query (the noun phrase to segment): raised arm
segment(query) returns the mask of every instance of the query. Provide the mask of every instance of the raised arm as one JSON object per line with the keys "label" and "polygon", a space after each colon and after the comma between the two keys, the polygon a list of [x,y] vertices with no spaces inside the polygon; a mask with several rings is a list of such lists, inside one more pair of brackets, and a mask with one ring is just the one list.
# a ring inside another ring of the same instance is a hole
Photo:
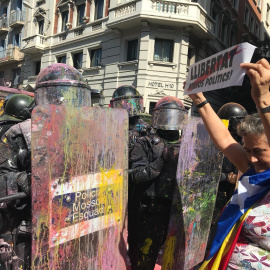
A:
{"label": "raised arm", "polygon": [[270,65],[266,59],[260,59],[256,64],[252,63],[242,63],[240,67],[247,69],[247,75],[249,76],[251,85],[252,87],[251,91],[251,95],[260,113],[260,117],[263,123],[268,142],[270,142],[270,95],[269,91],[270,79]]}
{"label": "raised arm", "polygon": [[[208,103],[197,109],[199,112],[202,118],[206,128],[213,142],[223,153],[241,172],[246,172],[249,165],[249,161],[247,157],[246,153],[243,147],[235,141],[226,127],[221,120],[214,111],[209,103]],[[191,94],[189,95],[192,100],[196,106],[200,104],[206,100],[202,93],[195,94]]]}

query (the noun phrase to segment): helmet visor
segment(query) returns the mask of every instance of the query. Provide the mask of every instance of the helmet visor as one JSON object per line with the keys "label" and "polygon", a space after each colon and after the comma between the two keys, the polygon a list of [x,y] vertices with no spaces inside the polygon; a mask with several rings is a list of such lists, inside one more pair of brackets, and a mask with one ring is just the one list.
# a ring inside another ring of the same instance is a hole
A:
{"label": "helmet visor", "polygon": [[114,108],[122,108],[127,110],[129,115],[129,117],[137,115],[138,113],[142,113],[143,111],[143,101],[142,97],[128,97],[124,98],[112,100],[111,101],[111,107]]}
{"label": "helmet visor", "polygon": [[176,109],[160,109],[154,111],[152,117],[152,123],[153,127],[157,129],[168,130],[181,130],[183,127],[184,121],[186,118],[187,114],[185,111]]}

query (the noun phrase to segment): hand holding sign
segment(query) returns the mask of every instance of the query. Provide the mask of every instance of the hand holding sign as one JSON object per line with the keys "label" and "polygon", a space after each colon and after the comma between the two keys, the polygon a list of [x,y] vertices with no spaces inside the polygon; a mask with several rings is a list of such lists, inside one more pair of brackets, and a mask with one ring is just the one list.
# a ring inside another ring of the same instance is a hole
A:
{"label": "hand holding sign", "polygon": [[242,43],[240,44],[218,53],[212,56],[198,62],[191,66],[190,66],[185,88],[184,94],[194,94],[194,93],[210,91],[235,85],[242,85],[245,72],[243,69],[239,68],[240,63],[246,62],[250,62],[251,58],[256,47],[248,43]]}
{"label": "hand holding sign", "polygon": [[252,85],[251,94],[252,97],[257,106],[257,107],[262,108],[270,105],[270,104],[266,104],[265,101],[269,98],[270,94],[269,95],[270,75],[270,65],[266,59],[260,59],[256,64],[252,63],[242,63],[240,66],[245,69],[247,69],[247,75],[249,76],[251,85]]}

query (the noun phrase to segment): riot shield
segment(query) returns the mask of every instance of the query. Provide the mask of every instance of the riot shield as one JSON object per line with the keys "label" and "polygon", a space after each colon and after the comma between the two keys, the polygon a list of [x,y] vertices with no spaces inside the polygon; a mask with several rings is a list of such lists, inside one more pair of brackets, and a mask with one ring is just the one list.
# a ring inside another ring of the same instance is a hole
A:
{"label": "riot shield", "polygon": [[188,270],[202,261],[204,257],[214,208],[222,161],[222,156],[216,147],[212,143],[203,123],[201,118],[195,117],[190,117],[183,132],[180,149],[177,172],[177,187],[174,194],[171,212],[171,217],[162,260],[162,269],[167,270]]}
{"label": "riot shield", "polygon": [[126,255],[126,214],[127,202],[128,136],[128,116],[126,111],[121,109],[58,106],[54,105],[43,105],[35,107],[32,116],[32,236],[32,269],[73,269],[83,270],[108,269],[116,270],[126,269],[125,261]]}

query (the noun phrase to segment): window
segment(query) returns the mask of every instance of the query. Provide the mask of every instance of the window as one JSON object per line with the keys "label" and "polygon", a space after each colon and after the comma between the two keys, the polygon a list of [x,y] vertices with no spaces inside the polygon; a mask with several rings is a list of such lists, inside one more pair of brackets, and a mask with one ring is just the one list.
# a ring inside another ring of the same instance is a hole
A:
{"label": "window", "polygon": [[16,6],[16,10],[22,10],[22,0],[17,0],[15,3]]}
{"label": "window", "polygon": [[138,55],[137,57],[138,51],[138,39],[134,40],[128,41],[127,52],[127,61],[130,61],[138,59]]}
{"label": "window", "polygon": [[41,61],[37,61],[36,63],[35,61],[35,75],[38,75],[41,69]]}
{"label": "window", "polygon": [[157,102],[150,102],[149,105],[149,114],[153,115],[152,114],[154,109]]}
{"label": "window", "polygon": [[238,0],[231,0],[231,1],[233,8],[236,8],[234,9],[238,10],[238,3],[239,5]]}
{"label": "window", "polygon": [[44,35],[44,20],[39,20],[38,23],[38,32],[40,35]]}
{"label": "window", "polygon": [[98,48],[98,49],[91,50],[90,54],[90,58],[91,64],[90,62],[90,67],[101,66],[102,52],[102,48]]}
{"label": "window", "polygon": [[189,67],[196,62],[196,52],[194,47],[193,46],[188,48],[187,63],[187,67]]}
{"label": "window", "polygon": [[227,23],[224,19],[222,22],[222,27],[220,35],[221,33],[221,39],[224,44],[227,44],[227,39],[228,27],[227,29],[228,25]]}
{"label": "window", "polygon": [[4,39],[0,40],[0,58],[4,58],[5,54],[5,49],[6,43]]}
{"label": "window", "polygon": [[230,39],[230,46],[232,46],[236,44],[236,30],[232,29],[231,28]]}
{"label": "window", "polygon": [[214,10],[212,10],[212,17],[215,22],[214,25],[214,32],[217,36],[218,34],[218,13]]}
{"label": "window", "polygon": [[67,30],[67,25],[66,25],[68,22],[68,17],[69,13],[67,9],[66,11],[64,11],[61,13],[62,17],[62,22],[61,31],[63,31]]}
{"label": "window", "polygon": [[250,11],[249,11],[248,7],[245,7],[244,22],[248,27],[249,23],[249,15]]}
{"label": "window", "polygon": [[267,8],[266,21],[269,22],[269,18],[270,8],[269,4],[267,4]]}
{"label": "window", "polygon": [[82,67],[83,56],[83,52],[78,52],[80,53],[75,53],[73,56],[73,64],[74,68],[79,69],[83,68]]}
{"label": "window", "polygon": [[8,11],[8,7],[6,6],[2,8],[4,9],[3,10],[2,15],[5,15],[6,16],[8,12],[6,11]]}
{"label": "window", "polygon": [[95,0],[95,11],[94,20],[97,20],[103,18],[103,14],[104,0]]}
{"label": "window", "polygon": [[77,8],[77,26],[78,26],[83,24],[83,18],[85,14],[85,4],[80,4],[82,5],[78,5]]}
{"label": "window", "polygon": [[0,71],[0,78],[3,79],[4,77],[4,71]]}
{"label": "window", "polygon": [[14,81],[13,82],[13,87],[15,87],[15,88],[19,85],[20,79],[21,69],[19,68],[15,69],[13,71],[14,76],[13,74]]}
{"label": "window", "polygon": [[20,33],[16,33],[18,34],[14,34],[13,39],[13,45],[17,47],[20,47],[20,37],[21,39]]}
{"label": "window", "polygon": [[0,51],[1,51],[5,50],[6,44],[5,39],[1,39],[0,42]]}
{"label": "window", "polygon": [[173,40],[159,39],[155,39],[155,45],[154,60],[159,61],[172,62],[173,54],[173,48],[174,42]]}
{"label": "window", "polygon": [[59,56],[57,59],[57,63],[66,63],[66,55],[62,56]]}
{"label": "window", "polygon": [[259,27],[259,24],[256,22],[255,27],[255,31],[254,33],[258,38],[260,33]]}
{"label": "window", "polygon": [[250,22],[249,26],[250,32],[254,33],[254,17],[252,16],[251,15]]}

